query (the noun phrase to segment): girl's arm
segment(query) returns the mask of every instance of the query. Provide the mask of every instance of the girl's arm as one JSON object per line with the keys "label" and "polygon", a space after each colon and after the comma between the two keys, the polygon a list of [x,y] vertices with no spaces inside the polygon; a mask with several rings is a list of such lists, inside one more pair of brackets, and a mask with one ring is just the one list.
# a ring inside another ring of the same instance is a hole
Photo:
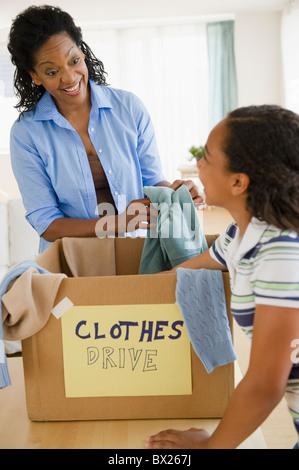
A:
{"label": "girl's arm", "polygon": [[203,269],[218,270],[227,271],[227,267],[223,265],[214,260],[210,255],[209,248],[198,255],[186,261],[167,272],[168,274],[169,272],[174,273],[178,268],[195,269]]}
{"label": "girl's arm", "polygon": [[297,309],[258,305],[256,309],[250,361],[247,373],[233,393],[225,413],[218,427],[211,436],[203,430],[193,429],[186,431],[167,430],[149,437],[147,447],[152,448],[200,448],[223,449],[235,448],[254,432],[268,416],[280,401],[285,391],[287,381],[292,365],[292,351],[291,343],[294,339],[299,338],[299,310]]}
{"label": "girl's arm", "polygon": [[292,352],[291,342],[299,336],[299,310],[297,309],[258,305],[256,309],[249,367],[244,378],[233,394],[231,400],[224,417],[216,431],[207,442],[207,446],[213,448],[235,448],[257,429],[279,403],[285,392],[286,385],[292,364],[291,356]]}

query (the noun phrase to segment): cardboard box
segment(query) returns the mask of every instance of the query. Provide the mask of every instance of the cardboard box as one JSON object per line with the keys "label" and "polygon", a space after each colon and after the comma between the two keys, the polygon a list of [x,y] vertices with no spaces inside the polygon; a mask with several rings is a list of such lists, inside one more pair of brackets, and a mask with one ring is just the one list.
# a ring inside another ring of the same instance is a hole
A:
{"label": "cardboard box", "polygon": [[[137,396],[111,396],[67,397],[65,390],[64,364],[63,360],[62,317],[58,320],[51,314],[47,325],[35,335],[23,341],[22,345],[28,418],[36,421],[67,420],[96,420],[166,418],[221,418],[234,388],[234,363],[217,368],[209,375],[191,346],[192,394],[176,395]],[[115,239],[77,239],[76,242],[81,250],[83,257],[94,257],[93,266],[97,266],[99,254],[110,250],[115,259],[114,266],[104,266],[104,274],[112,270],[117,275],[96,275],[86,276],[72,277],[63,250],[63,241],[58,240],[36,259],[38,263],[52,272],[65,272],[69,277],[62,281],[55,302],[55,306],[67,297],[76,306],[119,305],[140,305],[175,304],[176,274],[137,275],[144,239],[118,238]],[[227,273],[223,274],[229,320],[231,326],[229,279]],[[214,237],[207,237],[209,243]],[[121,395],[121,385],[118,390]]]}

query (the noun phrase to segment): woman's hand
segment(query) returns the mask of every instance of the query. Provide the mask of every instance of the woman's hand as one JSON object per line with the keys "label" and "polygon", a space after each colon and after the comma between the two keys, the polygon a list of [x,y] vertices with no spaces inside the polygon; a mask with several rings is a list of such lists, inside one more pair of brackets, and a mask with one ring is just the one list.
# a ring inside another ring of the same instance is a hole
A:
{"label": "woman's hand", "polygon": [[149,198],[144,198],[131,201],[131,202],[127,207],[125,211],[117,215],[106,214],[101,217],[96,224],[95,231],[97,237],[102,238],[108,236],[116,236],[121,235],[126,232],[132,232],[138,229],[145,229],[147,230],[155,227],[157,219],[158,211],[153,208]]}
{"label": "woman's hand", "polygon": [[176,180],[171,184],[170,188],[174,190],[176,190],[183,185],[187,186],[188,189],[195,205],[198,206],[204,206],[205,204],[204,200],[202,196],[199,191],[199,189],[194,182],[195,181],[189,180]]}
{"label": "woman's hand", "polygon": [[132,232],[138,229],[145,229],[147,230],[156,226],[158,211],[152,207],[151,202],[149,198],[144,198],[142,199],[134,200],[129,204],[124,212],[116,216],[116,233],[120,234],[126,232]]}

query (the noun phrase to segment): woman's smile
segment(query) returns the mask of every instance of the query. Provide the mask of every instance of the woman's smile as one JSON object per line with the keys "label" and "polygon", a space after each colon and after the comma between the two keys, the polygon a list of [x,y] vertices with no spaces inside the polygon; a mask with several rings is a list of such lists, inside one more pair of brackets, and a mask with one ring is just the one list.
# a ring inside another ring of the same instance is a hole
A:
{"label": "woman's smile", "polygon": [[76,96],[80,93],[81,89],[81,85],[82,79],[75,85],[67,88],[62,89],[66,94],[72,96]]}

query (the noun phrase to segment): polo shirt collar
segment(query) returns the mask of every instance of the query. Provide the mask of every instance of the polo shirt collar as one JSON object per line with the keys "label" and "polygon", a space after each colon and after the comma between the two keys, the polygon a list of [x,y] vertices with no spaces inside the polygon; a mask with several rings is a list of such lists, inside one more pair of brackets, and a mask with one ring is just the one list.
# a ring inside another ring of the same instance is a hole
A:
{"label": "polo shirt collar", "polygon": [[253,217],[250,222],[240,242],[240,232],[238,226],[236,235],[228,247],[228,251],[231,252],[231,256],[237,261],[241,260],[244,256],[258,244],[263,234],[269,225],[267,222],[261,221],[254,217]]}

